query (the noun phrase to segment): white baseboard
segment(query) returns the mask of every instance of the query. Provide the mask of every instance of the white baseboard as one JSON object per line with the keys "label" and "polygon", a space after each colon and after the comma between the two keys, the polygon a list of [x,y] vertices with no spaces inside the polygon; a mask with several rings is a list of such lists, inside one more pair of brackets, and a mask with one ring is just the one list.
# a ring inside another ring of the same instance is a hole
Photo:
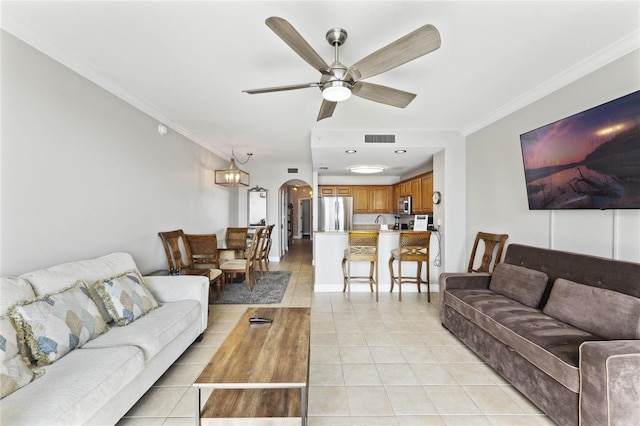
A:
{"label": "white baseboard", "polygon": [[[322,284],[314,283],[313,291],[318,293],[323,292],[343,292],[343,284]],[[351,292],[369,292],[370,290],[367,283],[351,284]],[[403,293],[417,293],[417,286],[414,284],[403,284]],[[431,282],[430,287],[431,292],[439,292],[439,284]],[[389,292],[389,284],[379,286],[379,292]],[[426,286],[422,284],[422,291],[426,291]],[[394,292],[397,292],[397,284],[394,288]]]}

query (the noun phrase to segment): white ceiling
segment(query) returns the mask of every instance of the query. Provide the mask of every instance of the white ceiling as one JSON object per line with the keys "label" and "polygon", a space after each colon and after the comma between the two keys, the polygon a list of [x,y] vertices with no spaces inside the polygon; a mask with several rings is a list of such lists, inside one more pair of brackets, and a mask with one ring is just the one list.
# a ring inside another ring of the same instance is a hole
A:
{"label": "white ceiling", "polygon": [[[2,2],[2,27],[213,152],[228,158],[233,148],[243,161],[245,152],[253,152],[253,161],[293,160],[305,164],[322,162],[331,169],[342,169],[346,163],[344,148],[313,154],[310,142],[311,129],[393,133],[399,130],[457,130],[466,135],[623,55],[640,47],[640,1],[533,1],[529,2],[387,1],[380,2],[358,1],[246,1],[53,2]],[[338,105],[333,117],[316,123],[322,93],[316,88],[256,95],[244,94],[241,90],[319,81],[319,73],[302,60],[263,23],[269,16],[279,16],[289,21],[327,63],[333,62],[333,49],[324,39],[328,28],[345,28],[350,36],[340,52],[340,60],[347,66],[426,23],[439,29],[442,41],[441,49],[366,81],[417,93],[416,99],[404,110],[354,97]],[[411,169],[426,161],[434,153],[420,146],[411,146],[411,155],[404,155],[399,165]],[[379,150],[366,153],[368,162],[386,165],[391,155]]]}

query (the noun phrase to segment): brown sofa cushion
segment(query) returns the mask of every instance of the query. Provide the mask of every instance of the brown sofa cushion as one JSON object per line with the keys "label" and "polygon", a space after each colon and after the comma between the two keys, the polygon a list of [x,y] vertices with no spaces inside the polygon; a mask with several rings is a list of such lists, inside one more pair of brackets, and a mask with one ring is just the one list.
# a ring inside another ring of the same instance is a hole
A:
{"label": "brown sofa cushion", "polygon": [[603,339],[592,334],[544,314],[541,310],[529,307],[505,296],[497,294],[489,289],[450,289],[444,294],[445,304],[506,345],[551,377],[573,392],[578,393],[580,388],[578,349],[583,342]]}
{"label": "brown sofa cushion", "polygon": [[640,339],[640,299],[635,297],[609,290],[590,286],[559,278],[554,283],[547,303],[543,311],[545,314],[601,337],[612,340],[629,339]]}
{"label": "brown sofa cushion", "polygon": [[544,272],[534,270],[515,265],[503,263],[499,263],[495,268],[492,275],[489,288],[493,291],[517,301],[527,306],[535,308],[539,306],[541,299],[547,284],[548,278]]}

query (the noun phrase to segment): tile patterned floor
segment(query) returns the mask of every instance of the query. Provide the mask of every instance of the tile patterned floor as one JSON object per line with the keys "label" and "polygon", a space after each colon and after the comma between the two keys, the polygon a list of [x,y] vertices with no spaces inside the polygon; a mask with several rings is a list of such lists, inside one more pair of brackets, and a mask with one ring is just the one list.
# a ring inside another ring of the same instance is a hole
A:
{"label": "tile patterned floor", "polygon": [[[311,352],[309,406],[309,426],[370,425],[551,425],[555,424],[442,327],[438,318],[438,296],[434,293],[431,304],[427,303],[424,294],[404,293],[402,303],[397,302],[397,295],[381,292],[378,304],[369,293],[353,293],[350,301],[341,293],[312,293],[313,280],[310,240],[296,240],[292,248],[280,263],[270,263],[271,270],[291,270],[292,277],[281,306],[311,306]],[[193,391],[191,385],[246,309],[247,305],[210,306],[209,324],[202,342],[193,344],[124,417],[118,425],[194,425]]]}

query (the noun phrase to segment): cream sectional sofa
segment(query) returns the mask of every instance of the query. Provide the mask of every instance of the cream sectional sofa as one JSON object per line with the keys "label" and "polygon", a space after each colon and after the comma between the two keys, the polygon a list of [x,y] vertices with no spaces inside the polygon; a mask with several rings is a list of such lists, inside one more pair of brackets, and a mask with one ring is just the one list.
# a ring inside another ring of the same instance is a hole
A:
{"label": "cream sectional sofa", "polygon": [[[0,306],[4,321],[10,317],[15,328],[19,327],[14,319],[16,306],[40,296],[58,294],[81,280],[96,303],[89,311],[105,319],[108,329],[45,366],[33,369],[41,375],[0,399],[0,425],[60,424],[81,425],[100,425],[115,424],[203,332],[207,326],[209,283],[205,276],[163,276],[143,277],[143,283],[160,305],[126,325],[118,325],[93,290],[97,282],[114,278],[138,269],[131,255],[124,253],[114,253],[97,259],[68,263],[10,278],[2,277],[0,291]],[[15,366],[6,361],[3,367],[3,386],[10,382],[4,374],[8,368],[15,372]],[[7,324],[3,322],[3,333]]]}

